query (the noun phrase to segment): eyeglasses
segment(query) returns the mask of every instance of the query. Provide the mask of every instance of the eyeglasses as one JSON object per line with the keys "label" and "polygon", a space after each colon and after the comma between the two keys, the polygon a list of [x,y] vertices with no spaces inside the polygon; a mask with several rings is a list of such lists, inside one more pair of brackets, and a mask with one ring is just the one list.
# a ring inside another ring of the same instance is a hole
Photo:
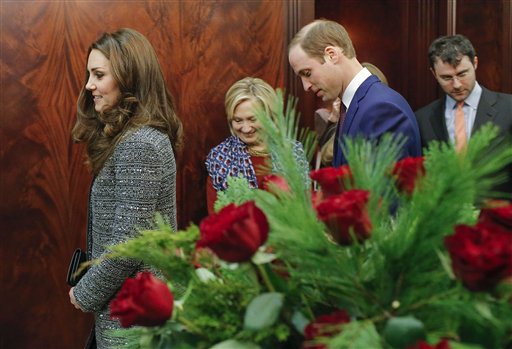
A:
{"label": "eyeglasses", "polygon": [[439,77],[442,82],[448,84],[448,83],[452,83],[456,80],[460,82],[463,82],[468,76],[469,75],[467,71],[463,71],[465,72],[460,72],[460,73],[454,76],[445,76],[447,75],[439,76]]}

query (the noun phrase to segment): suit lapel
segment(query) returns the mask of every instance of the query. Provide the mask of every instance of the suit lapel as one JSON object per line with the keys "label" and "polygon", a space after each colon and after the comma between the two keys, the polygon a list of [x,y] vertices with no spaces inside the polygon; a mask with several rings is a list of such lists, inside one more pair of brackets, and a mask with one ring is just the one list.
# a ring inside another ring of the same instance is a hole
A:
{"label": "suit lapel", "polygon": [[473,134],[480,129],[482,125],[486,124],[488,122],[492,122],[497,115],[497,111],[494,106],[496,103],[496,96],[494,93],[483,87],[482,88],[482,94],[480,100],[478,104],[477,111],[474,123],[471,134]]}
{"label": "suit lapel", "polygon": [[359,108],[359,101],[365,97],[371,85],[375,83],[380,81],[375,75],[371,75],[360,85],[355,94],[351,102],[346,114],[342,130],[342,134],[350,134],[350,128],[354,120],[356,115]]}
{"label": "suit lapel", "polygon": [[430,118],[429,119],[436,139],[441,140],[447,143],[449,139],[448,134],[445,117],[445,113],[444,109],[446,101],[446,97],[442,97],[444,98],[439,99],[437,104],[435,105]]}
{"label": "suit lapel", "polygon": [[344,164],[346,160],[343,153],[340,148],[343,141],[345,135],[350,135],[350,128],[355,118],[357,112],[359,108],[359,101],[366,95],[369,88],[373,83],[380,81],[377,77],[371,75],[360,85],[355,94],[347,110],[341,129],[339,124],[337,127],[334,149],[333,165],[338,166]]}

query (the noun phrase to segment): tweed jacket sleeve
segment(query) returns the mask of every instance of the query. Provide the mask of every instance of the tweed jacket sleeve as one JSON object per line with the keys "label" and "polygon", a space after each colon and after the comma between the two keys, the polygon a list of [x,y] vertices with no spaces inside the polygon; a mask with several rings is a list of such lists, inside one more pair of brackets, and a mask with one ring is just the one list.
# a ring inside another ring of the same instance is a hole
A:
{"label": "tweed jacket sleeve", "polygon": [[303,146],[299,141],[295,141],[294,144],[294,155],[300,168],[302,168],[303,172],[303,176],[305,185],[309,188],[311,184],[310,175],[310,166],[305,153]]}
{"label": "tweed jacket sleeve", "polygon": [[[304,182],[305,186],[309,188],[311,181],[309,176],[310,172],[310,167],[303,146],[299,141],[290,139],[290,144],[293,146],[292,150],[294,158],[301,172]],[[272,159],[272,173],[283,173],[283,169],[281,164],[276,158],[276,154],[272,151],[270,152]]]}
{"label": "tweed jacket sleeve", "polygon": [[[108,252],[108,246],[120,243],[139,234],[137,228],[149,228],[157,210],[172,220],[170,225],[176,227],[175,206],[175,162],[170,142],[167,136],[153,129],[144,128],[127,137],[120,143],[95,180],[91,194],[91,229],[88,233],[92,241],[92,258],[98,258]],[[108,259],[90,268],[74,289],[74,294],[77,302],[85,311],[94,312],[105,308],[119,289],[126,278],[134,275],[142,266],[140,262],[128,259]]]}

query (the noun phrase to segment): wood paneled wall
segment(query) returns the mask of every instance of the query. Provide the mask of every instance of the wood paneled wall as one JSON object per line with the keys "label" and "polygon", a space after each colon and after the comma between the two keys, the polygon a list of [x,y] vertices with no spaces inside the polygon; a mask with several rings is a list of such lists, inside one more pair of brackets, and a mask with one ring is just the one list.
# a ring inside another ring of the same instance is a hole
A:
{"label": "wood paneled wall", "polygon": [[477,71],[477,80],[490,89],[512,94],[512,71],[511,67],[512,57],[512,12],[510,0],[418,0],[410,1],[388,0],[344,0],[340,1],[316,0],[315,4],[316,18],[327,18],[338,22],[345,26],[351,36],[360,62],[367,61],[375,64],[382,70],[388,79],[391,87],[401,93],[415,110],[429,103],[441,95],[441,91],[429,70],[427,53],[430,43],[439,36],[457,33],[464,34],[472,41],[479,57],[479,63]]}
{"label": "wood paneled wall", "polygon": [[84,166],[83,148],[72,144],[69,134],[75,118],[75,102],[84,76],[87,47],[104,31],[111,31],[121,27],[132,27],[147,36],[157,51],[167,82],[176,100],[185,131],[185,148],[181,157],[178,176],[178,211],[180,228],[199,221],[205,214],[205,178],[204,159],[209,149],[229,134],[222,105],[224,93],[233,82],[245,76],[261,77],[276,87],[283,87],[298,97],[304,125],[312,125],[312,116],[317,102],[314,96],[304,93],[300,82],[292,73],[287,62],[286,44],[299,28],[314,18],[324,17],[336,20],[345,25],[352,36],[360,61],[370,61],[382,69],[393,87],[407,98],[414,110],[439,96],[439,90],[428,69],[426,50],[433,39],[454,27],[473,41],[480,59],[477,75],[480,82],[491,89],[512,93],[511,46],[511,5],[509,0],[411,0],[260,0],[242,1],[220,0],[164,1],[56,1],[2,1],[0,15],[1,72],[0,83],[0,231],[2,235],[0,287],[0,348],[80,348],[85,338],[92,319],[70,306],[64,280],[69,257],[75,247],[84,247],[87,197],[90,177]]}
{"label": "wood paneled wall", "polygon": [[229,134],[223,107],[224,94],[232,83],[246,76],[261,77],[275,87],[284,87],[287,67],[285,48],[287,10],[292,7],[284,1],[33,1],[27,2],[1,1],[1,122],[0,135],[1,197],[0,204],[2,243],[0,248],[2,265],[0,296],[2,307],[0,314],[0,348],[80,348],[85,340],[92,318],[75,310],[68,300],[68,288],[64,282],[69,257],[76,247],[84,247],[87,197],[90,177],[84,166],[83,148],[71,143],[70,132],[75,119],[75,103],[85,72],[87,48],[103,32],[129,26],[146,35],[156,49],[169,87],[175,97],[185,132],[185,148],[180,160],[178,176],[178,211],[180,227],[185,227],[192,221],[197,222],[206,215],[204,159],[211,147],[217,144]]}

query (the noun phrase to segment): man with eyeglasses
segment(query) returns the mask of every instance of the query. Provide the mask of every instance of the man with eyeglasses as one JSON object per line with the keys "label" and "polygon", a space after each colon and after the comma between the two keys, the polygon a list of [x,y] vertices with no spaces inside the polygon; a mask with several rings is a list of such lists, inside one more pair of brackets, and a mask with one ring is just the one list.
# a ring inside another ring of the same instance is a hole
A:
{"label": "man with eyeglasses", "polygon": [[[433,41],[429,49],[428,54],[431,72],[445,93],[443,97],[422,108],[415,112],[419,125],[422,147],[427,147],[431,141],[451,142],[459,151],[463,151],[473,134],[483,125],[490,122],[498,126],[504,135],[512,135],[512,95],[490,91],[476,82],[476,71],[478,64],[478,59],[474,48],[470,41],[463,35],[441,36]],[[512,199],[512,177],[508,182],[496,189],[507,191]]]}

